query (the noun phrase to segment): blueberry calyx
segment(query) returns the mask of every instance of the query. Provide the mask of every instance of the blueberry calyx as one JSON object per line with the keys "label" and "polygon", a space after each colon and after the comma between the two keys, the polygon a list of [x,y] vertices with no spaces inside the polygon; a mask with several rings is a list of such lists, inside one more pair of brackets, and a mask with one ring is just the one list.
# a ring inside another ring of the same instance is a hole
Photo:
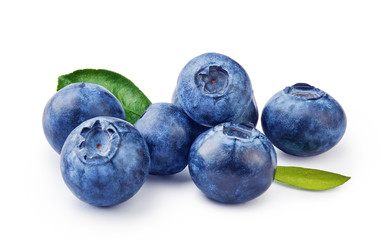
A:
{"label": "blueberry calyx", "polygon": [[209,94],[222,94],[226,89],[228,85],[229,81],[229,76],[227,72],[222,67],[218,66],[210,66],[208,67],[203,69],[196,74],[196,82],[203,87],[204,93]]}
{"label": "blueberry calyx", "polygon": [[286,87],[284,90],[284,92],[290,95],[308,100],[315,100],[320,98],[324,96],[325,94],[325,92],[306,83],[297,83],[290,87]]}
{"label": "blueberry calyx", "polygon": [[222,125],[222,132],[224,135],[232,137],[236,139],[245,140],[249,140],[253,138],[256,138],[257,136],[253,130],[254,128],[253,126],[249,126],[252,124],[245,124],[239,123],[229,122]]}
{"label": "blueberry calyx", "polygon": [[110,161],[113,157],[117,151],[120,141],[120,137],[116,129],[110,122],[97,120],[90,126],[84,127],[81,132],[79,136],[79,144],[75,150],[77,155],[82,162],[86,164],[103,164]]}

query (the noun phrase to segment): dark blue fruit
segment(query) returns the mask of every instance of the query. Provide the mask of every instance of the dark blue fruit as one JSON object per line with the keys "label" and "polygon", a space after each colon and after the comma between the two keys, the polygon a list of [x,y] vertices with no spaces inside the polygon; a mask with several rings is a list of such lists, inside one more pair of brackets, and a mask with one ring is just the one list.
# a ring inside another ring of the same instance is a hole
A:
{"label": "dark blue fruit", "polygon": [[144,138],[149,148],[151,159],[150,174],[159,175],[168,175],[177,173],[183,170],[188,165],[187,155],[193,140],[192,131],[192,123],[188,116],[178,107],[169,103],[156,103],[150,105],[143,115],[141,117],[134,125]]}
{"label": "dark blue fruit", "polygon": [[[258,118],[258,113],[252,90],[250,79],[246,72],[239,64],[229,57],[216,53],[206,53],[191,60],[182,70],[178,78],[177,86],[174,95],[174,103],[182,108],[189,117],[199,124],[204,126],[211,127],[223,122],[234,121],[238,119],[246,112],[253,116],[248,116],[242,117],[251,121],[255,125]],[[248,110],[249,106],[252,109]]]}
{"label": "dark blue fruit", "polygon": [[94,117],[101,116],[110,116],[125,119],[125,113],[121,104],[113,94],[103,87],[95,84],[87,83],[75,83],[67,86],[58,91],[48,102],[44,109],[43,118],[43,127],[45,135],[48,141],[57,153],[60,153],[63,145],[67,137],[73,129],[83,122]]}
{"label": "dark blue fruit", "polygon": [[263,111],[261,119],[263,131],[275,146],[286,153],[297,156],[313,156],[327,151],[337,144],[343,136],[346,128],[346,116],[340,104],[328,94],[321,90],[305,83],[298,83],[275,94],[267,103]]}
{"label": "dark blue fruit", "polygon": [[225,203],[242,203],[253,199],[265,192],[273,182],[277,164],[275,151],[271,143],[264,135],[254,128],[245,125],[233,123],[223,123],[205,132],[198,137],[192,145],[189,155],[189,169],[192,179],[198,188],[208,197],[214,200]]}
{"label": "dark blue fruit", "polygon": [[118,204],[129,199],[138,191],[145,181],[148,174],[150,158],[148,148],[143,138],[137,130],[129,123],[121,119],[110,117],[96,117],[84,122],[74,129],[67,138],[62,149],[61,158],[61,171],[65,182],[71,191],[81,200],[89,204],[96,206],[110,206]]}

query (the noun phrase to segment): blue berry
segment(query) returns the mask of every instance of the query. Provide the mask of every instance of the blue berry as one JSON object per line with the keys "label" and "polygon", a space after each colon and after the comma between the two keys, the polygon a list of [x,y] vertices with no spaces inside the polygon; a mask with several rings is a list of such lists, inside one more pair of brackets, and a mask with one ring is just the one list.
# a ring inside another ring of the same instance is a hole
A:
{"label": "blue berry", "polygon": [[[246,116],[241,118],[250,120],[255,125],[258,118],[258,113],[252,90],[250,79],[246,72],[237,62],[230,58],[221,54],[215,53],[206,53],[191,60],[182,70],[178,78],[177,87],[174,94],[175,103],[182,108],[189,117],[199,124],[204,126],[211,127],[223,122],[234,121],[238,119],[247,112],[254,116]],[[249,106],[252,109],[248,110]]]}
{"label": "blue berry", "polygon": [[156,103],[150,105],[143,115],[141,117],[134,125],[144,138],[149,148],[151,159],[150,174],[159,175],[168,175],[177,173],[183,170],[188,165],[187,156],[188,152],[193,140],[192,130],[193,128],[192,122],[186,114],[181,109],[174,105],[169,103]]}
{"label": "blue berry", "polygon": [[275,94],[268,102],[265,106],[261,117],[262,127],[265,134],[276,147],[288,154],[305,157],[320,154],[327,151],[337,144],[343,136],[346,128],[346,117],[343,109],[337,101],[325,92],[306,83],[298,83]]}
{"label": "blue berry", "polygon": [[214,200],[225,203],[242,203],[253,199],[257,197],[267,190],[273,181],[276,168],[276,154],[271,142],[264,135],[254,128],[249,126],[229,122],[218,125],[200,135],[192,145],[189,155],[189,169],[192,179],[198,188],[208,197]]}
{"label": "blue berry", "polygon": [[74,195],[84,202],[96,206],[110,206],[118,204],[129,199],[138,191],[145,181],[148,174],[150,158],[148,148],[143,138],[137,130],[129,123],[121,119],[110,117],[96,117],[84,122],[74,129],[67,138],[62,149],[61,158],[61,172],[65,182]]}

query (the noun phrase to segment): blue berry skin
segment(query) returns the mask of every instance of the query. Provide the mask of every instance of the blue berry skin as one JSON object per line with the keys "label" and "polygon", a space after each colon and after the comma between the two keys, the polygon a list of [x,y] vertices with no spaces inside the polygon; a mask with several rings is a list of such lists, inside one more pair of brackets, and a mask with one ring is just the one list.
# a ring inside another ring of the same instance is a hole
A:
{"label": "blue berry skin", "polygon": [[327,151],[337,144],[343,136],[346,128],[346,116],[343,109],[338,102],[325,92],[306,83],[298,83],[275,94],[267,103],[264,108],[261,118],[262,127],[265,134],[275,146],[286,153],[297,156],[306,157],[320,154]]}
{"label": "blue berry skin", "polygon": [[178,78],[176,92],[179,104],[189,117],[199,124],[204,126],[211,127],[223,122],[234,121],[244,114],[253,100],[252,87],[249,77],[244,69],[234,60],[224,55],[216,53],[206,53],[191,60],[182,70]]}
{"label": "blue berry skin", "polygon": [[189,163],[188,167],[192,179],[198,188],[209,198],[224,203],[242,203],[253,199],[259,196],[269,188],[274,179],[277,163],[275,150],[271,143],[264,135],[254,128],[241,124],[231,123],[229,122],[218,125],[199,136],[192,145],[189,155]]}
{"label": "blue berry skin", "polygon": [[113,94],[103,87],[95,84],[87,83],[75,83],[67,86],[58,91],[48,102],[45,107],[43,114],[43,127],[46,138],[50,144],[57,153],[60,153],[63,145],[67,137],[73,129],[83,122],[94,117],[101,116],[110,116],[119,118],[125,120],[125,113],[121,104]]}
{"label": "blue berry skin", "polygon": [[188,116],[179,108],[170,103],[154,103],[149,106],[138,121],[134,124],[135,128],[139,131],[147,143],[150,152],[151,162],[149,173],[155,175],[169,175],[177,173],[183,170],[188,165],[187,155],[193,140],[192,133],[192,123]]}
{"label": "blue berry skin", "polygon": [[64,181],[72,192],[81,200],[89,204],[101,207],[112,206],[123,202],[129,199],[141,188],[147,177],[149,170],[150,157],[148,148],[143,138],[137,130],[129,123],[121,119],[110,117],[96,117],[82,123],[71,132],[64,144],[61,155],[61,171]]}

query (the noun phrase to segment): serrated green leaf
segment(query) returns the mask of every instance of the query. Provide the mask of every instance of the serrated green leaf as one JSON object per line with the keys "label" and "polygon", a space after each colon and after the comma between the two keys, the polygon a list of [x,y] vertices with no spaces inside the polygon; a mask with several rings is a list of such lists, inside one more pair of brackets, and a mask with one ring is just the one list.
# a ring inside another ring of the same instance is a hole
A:
{"label": "serrated green leaf", "polygon": [[351,178],[349,177],[334,173],[315,169],[303,168],[299,167],[287,166],[278,166],[276,172],[275,176],[275,180],[294,186],[301,188],[313,190],[325,190],[329,189],[334,188],[343,184]]}
{"label": "serrated green leaf", "polygon": [[68,74],[60,76],[58,79],[57,91],[66,86],[73,83],[82,82],[92,83],[100,85],[104,87],[110,91],[121,103],[125,111],[126,115],[126,120],[132,124],[134,124],[149,106],[151,102],[143,93],[140,89],[133,84],[130,80],[123,76],[117,73],[111,71],[100,69],[81,69]]}

